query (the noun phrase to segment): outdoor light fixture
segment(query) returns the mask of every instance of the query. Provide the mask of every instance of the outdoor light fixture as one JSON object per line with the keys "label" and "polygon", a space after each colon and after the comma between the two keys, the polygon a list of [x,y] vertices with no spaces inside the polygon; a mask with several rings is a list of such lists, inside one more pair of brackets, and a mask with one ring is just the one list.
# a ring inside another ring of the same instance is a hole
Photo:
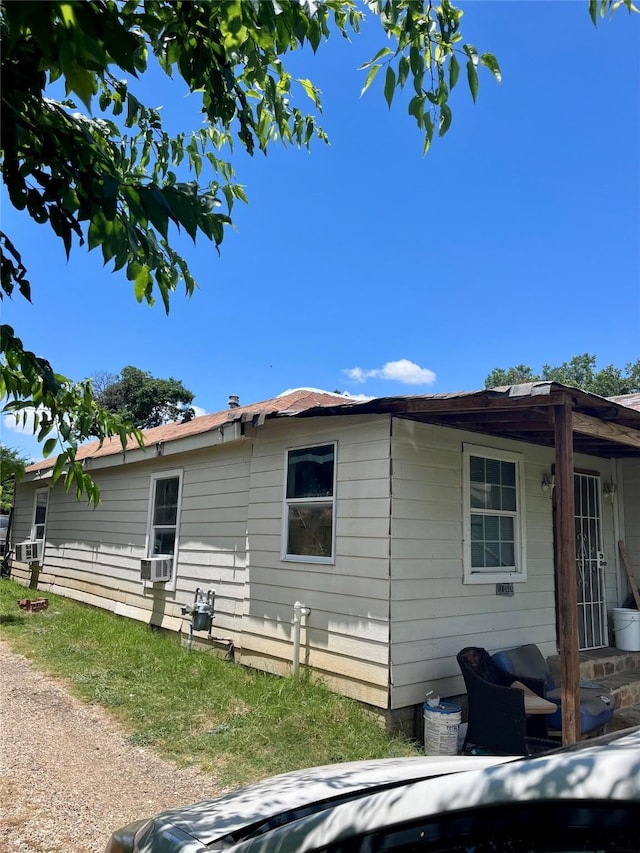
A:
{"label": "outdoor light fixture", "polygon": [[555,485],[555,474],[545,473],[543,477],[541,485],[542,491],[550,496],[553,492]]}
{"label": "outdoor light fixture", "polygon": [[613,504],[617,488],[614,482],[604,484],[603,489],[603,497],[609,499]]}

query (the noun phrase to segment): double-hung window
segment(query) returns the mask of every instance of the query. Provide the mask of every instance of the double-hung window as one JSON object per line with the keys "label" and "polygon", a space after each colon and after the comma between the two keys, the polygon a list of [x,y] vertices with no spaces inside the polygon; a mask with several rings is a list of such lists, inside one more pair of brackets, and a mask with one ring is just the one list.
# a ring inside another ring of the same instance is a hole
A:
{"label": "double-hung window", "polygon": [[463,455],[464,527],[464,579],[466,583],[481,583],[526,581],[526,561],[524,520],[523,456],[519,454],[479,447],[465,444]]}
{"label": "double-hung window", "polygon": [[308,562],[333,563],[335,553],[335,501],[336,445],[332,443],[318,446],[287,450],[286,455],[286,477],[283,522],[283,540],[282,559],[302,560]]}
{"label": "double-hung window", "polygon": [[182,471],[168,471],[152,475],[151,481],[146,552],[148,557],[165,555],[174,557],[174,567],[173,578],[175,583],[175,568],[179,537],[180,514],[182,491]]}
{"label": "double-hung window", "polygon": [[49,494],[49,488],[41,488],[36,490],[34,500],[34,506],[31,533],[31,541],[44,541],[45,537]]}

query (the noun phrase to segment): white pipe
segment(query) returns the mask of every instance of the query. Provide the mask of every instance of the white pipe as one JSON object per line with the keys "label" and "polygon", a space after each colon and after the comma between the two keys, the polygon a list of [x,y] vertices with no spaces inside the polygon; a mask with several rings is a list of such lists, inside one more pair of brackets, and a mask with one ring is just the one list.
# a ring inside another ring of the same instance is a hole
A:
{"label": "white pipe", "polygon": [[292,624],[293,628],[292,634],[293,636],[292,672],[292,674],[297,677],[299,670],[299,659],[300,645],[301,623],[302,617],[306,617],[310,612],[310,608],[306,607],[301,601],[294,602],[294,611]]}

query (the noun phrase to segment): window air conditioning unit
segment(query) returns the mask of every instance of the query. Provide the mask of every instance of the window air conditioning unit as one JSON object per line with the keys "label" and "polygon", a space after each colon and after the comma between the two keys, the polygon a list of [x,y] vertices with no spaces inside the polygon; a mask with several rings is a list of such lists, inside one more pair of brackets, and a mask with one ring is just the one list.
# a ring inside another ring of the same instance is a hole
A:
{"label": "window air conditioning unit", "polygon": [[153,583],[166,582],[171,580],[174,556],[153,556],[155,557],[143,558],[141,561],[141,580]]}
{"label": "window air conditioning unit", "polygon": [[43,540],[37,540],[33,541],[25,541],[21,543],[17,543],[15,547],[15,559],[19,562],[25,562],[29,563],[41,561],[43,549]]}

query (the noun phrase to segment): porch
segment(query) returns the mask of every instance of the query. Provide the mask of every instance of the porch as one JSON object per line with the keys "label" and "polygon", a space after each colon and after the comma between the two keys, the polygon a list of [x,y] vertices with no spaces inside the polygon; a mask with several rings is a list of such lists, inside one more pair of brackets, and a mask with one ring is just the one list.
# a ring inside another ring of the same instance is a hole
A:
{"label": "porch", "polygon": [[[611,731],[640,725],[640,651],[625,651],[610,647],[579,652],[579,679],[596,682],[614,697],[615,703],[614,718],[607,728]],[[560,660],[558,654],[547,659],[554,678],[559,680],[560,670]]]}

